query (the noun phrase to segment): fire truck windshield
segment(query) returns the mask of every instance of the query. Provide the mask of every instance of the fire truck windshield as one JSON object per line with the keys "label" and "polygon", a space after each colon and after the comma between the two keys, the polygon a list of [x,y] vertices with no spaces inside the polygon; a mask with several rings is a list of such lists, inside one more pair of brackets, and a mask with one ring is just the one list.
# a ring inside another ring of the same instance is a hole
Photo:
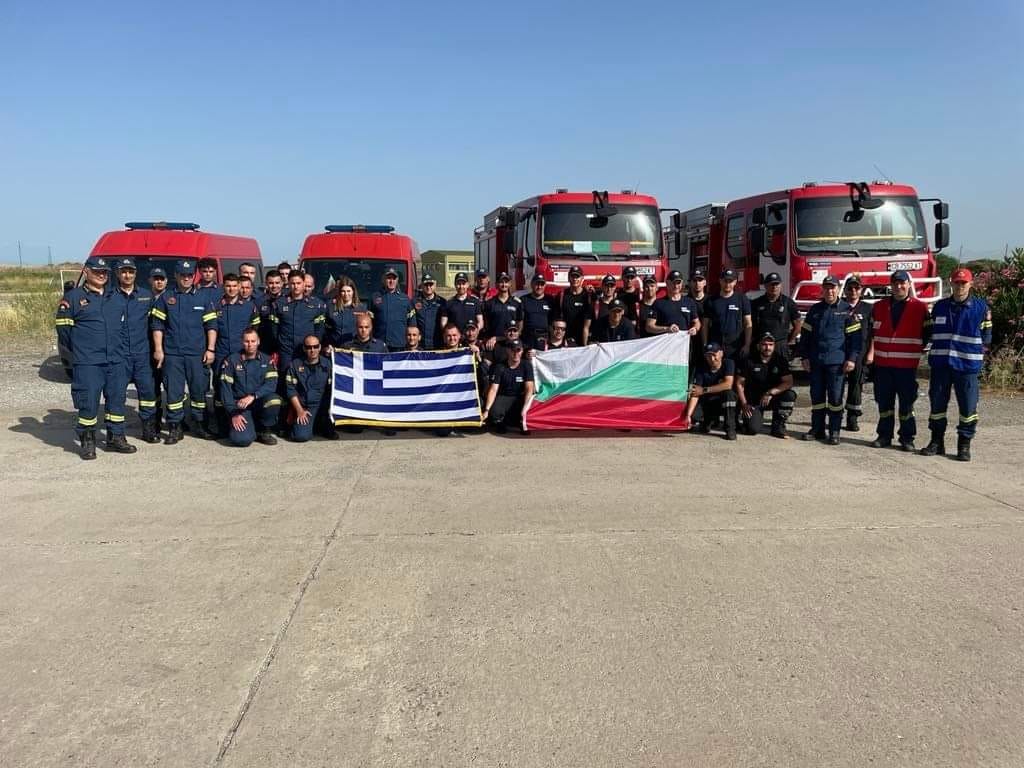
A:
{"label": "fire truck windshield", "polygon": [[368,302],[374,293],[383,290],[384,271],[392,267],[399,275],[398,290],[404,292],[409,280],[405,263],[400,260],[335,258],[337,259],[306,259],[301,262],[302,269],[313,276],[315,282],[317,295],[323,298],[333,296],[335,292],[335,284],[340,277],[346,276],[354,282],[360,300],[364,303]]}
{"label": "fire truck windshield", "polygon": [[542,226],[541,230],[542,250],[545,255],[601,261],[627,260],[631,257],[658,258],[662,250],[659,212],[654,206],[616,204],[617,214],[604,219],[596,217],[593,204],[550,203],[541,208]]}
{"label": "fire truck windshield", "polygon": [[918,200],[911,196],[885,197],[885,203],[878,209],[853,211],[848,197],[802,198],[795,201],[796,250],[803,252],[842,250],[871,251],[921,251],[926,248],[925,227]]}

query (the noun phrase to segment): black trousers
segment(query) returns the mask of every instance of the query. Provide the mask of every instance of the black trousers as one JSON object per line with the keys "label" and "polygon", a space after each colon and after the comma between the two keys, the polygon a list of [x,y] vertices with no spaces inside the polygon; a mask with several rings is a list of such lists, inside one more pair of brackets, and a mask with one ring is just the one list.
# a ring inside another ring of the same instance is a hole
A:
{"label": "black trousers", "polygon": [[866,370],[863,362],[863,356],[859,356],[854,370],[846,375],[847,391],[846,395],[845,408],[848,414],[858,417],[862,415],[862,392],[865,379]]}
{"label": "black trousers", "polygon": [[792,413],[797,397],[795,391],[789,389],[773,397],[766,408],[761,408],[759,404],[763,395],[755,393],[757,397],[751,397],[747,402],[753,406],[753,411],[749,417],[740,412],[740,418],[743,429],[747,434],[757,434],[763,430],[765,412],[771,412],[771,426],[773,430],[782,429]]}
{"label": "black trousers", "polygon": [[489,411],[488,422],[494,426],[500,426],[522,428],[522,410],[525,403],[524,396],[497,395]]}
{"label": "black trousers", "polygon": [[713,424],[719,417],[723,418],[726,431],[735,429],[736,396],[734,391],[729,391],[702,395],[699,399],[693,414],[693,420],[704,425]]}

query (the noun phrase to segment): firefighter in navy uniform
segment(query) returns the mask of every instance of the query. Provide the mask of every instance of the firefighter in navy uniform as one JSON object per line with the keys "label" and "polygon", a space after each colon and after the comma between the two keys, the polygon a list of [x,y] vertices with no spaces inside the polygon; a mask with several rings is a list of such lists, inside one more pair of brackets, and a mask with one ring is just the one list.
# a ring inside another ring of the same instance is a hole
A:
{"label": "firefighter in navy uniform", "polygon": [[716,342],[709,342],[705,347],[706,367],[696,373],[690,390],[685,421],[694,424],[700,433],[705,434],[709,433],[713,425],[720,417],[723,421],[726,440],[736,440],[736,395],[733,388],[735,369],[735,363],[724,355],[724,349]]}
{"label": "firefighter in navy uniform", "polygon": [[405,344],[405,330],[408,326],[416,324],[416,311],[413,303],[406,294],[399,289],[398,272],[392,268],[388,268],[384,273],[382,290],[373,294],[369,307],[374,319],[374,336],[384,342],[389,351],[401,351]]}
{"label": "firefighter in navy uniform", "polygon": [[983,366],[985,352],[992,342],[992,322],[990,308],[984,300],[971,294],[973,275],[969,269],[960,267],[951,274],[952,296],[937,301],[932,310],[932,331],[929,361],[931,372],[929,391],[930,407],[929,424],[931,439],[927,446],[920,451],[922,455],[930,456],[945,453],[944,437],[947,425],[947,412],[951,391],[955,393],[959,412],[957,460],[971,461],[970,444],[975,435],[978,420],[979,374]]}
{"label": "firefighter in navy uniform", "polygon": [[725,269],[720,276],[720,294],[709,302],[706,312],[708,328],[708,339],[717,343],[721,346],[726,357],[736,362],[742,361],[750,352],[753,333],[750,302],[746,295],[736,292],[737,274],[733,269]]}
{"label": "firefighter in navy uniform", "polygon": [[[867,354],[861,354],[853,371],[846,375],[846,420],[845,431],[856,432],[860,431],[859,420],[862,414],[862,395],[867,367],[872,363]],[[861,323],[862,350],[867,351],[869,347],[869,338],[872,327],[872,305],[862,299],[862,284],[859,277],[855,275],[847,279],[844,289],[844,298],[851,307],[851,313],[855,321]]]}
{"label": "firefighter in navy uniform", "polygon": [[279,375],[284,375],[293,358],[303,356],[303,339],[308,335],[314,335],[322,340],[324,335],[327,311],[325,303],[316,296],[305,296],[305,277],[302,271],[292,270],[289,275],[289,292],[287,296],[276,301],[270,317],[276,328]]}
{"label": "firefighter in navy uniform", "polygon": [[136,285],[137,268],[134,259],[125,257],[117,259],[115,265],[117,285],[112,292],[116,298],[122,301],[128,339],[125,385],[134,384],[138,397],[139,414],[142,424],[142,440],[148,443],[158,443],[160,439],[156,423],[157,396],[153,372],[152,351],[150,337],[150,317],[154,302],[153,295],[146,289]]}
{"label": "firefighter in navy uniform", "polygon": [[440,319],[446,305],[446,300],[435,292],[436,281],[434,277],[428,273],[424,273],[421,282],[421,287],[414,300],[414,304],[416,324],[421,334],[421,349],[431,350],[441,348],[441,326]]}
{"label": "firefighter in navy uniform", "polygon": [[221,293],[221,288],[216,281],[217,263],[213,258],[205,257],[198,260],[198,276],[195,284],[196,290],[205,300],[212,304],[216,304],[220,297]]}
{"label": "firefighter in navy uniform", "polygon": [[607,314],[593,322],[589,338],[590,343],[608,343],[636,339],[636,334],[633,322],[626,317],[626,304],[619,299],[614,299],[609,303]]}
{"label": "firefighter in navy uniform", "polygon": [[277,328],[272,319],[278,301],[284,298],[282,291],[283,287],[283,278],[277,270],[269,270],[265,277],[266,287],[257,303],[260,317],[260,323],[258,327],[260,339],[260,350],[269,355],[277,352]]}
{"label": "firefighter in navy uniform", "polygon": [[[252,326],[258,328],[260,321],[259,306],[253,301],[249,301],[241,299],[239,278],[233,274],[224,275],[223,284],[224,292],[215,305],[217,316],[217,338],[215,348],[214,372],[219,377],[224,360],[229,356],[240,351],[242,347],[242,333]],[[228,418],[229,412],[219,399],[220,386],[215,389],[215,408],[217,416],[216,432],[219,437],[227,437],[229,429]],[[211,424],[208,429],[214,431]]]}
{"label": "firefighter in navy uniform", "polygon": [[330,400],[333,365],[329,358],[321,355],[321,343],[315,336],[311,335],[304,340],[304,357],[292,361],[286,376],[286,397],[295,417],[291,431],[291,439],[295,442],[305,442],[312,440],[315,428],[326,438],[334,440],[339,439],[330,416]]}
{"label": "firefighter in navy uniform", "polygon": [[69,289],[58,304],[55,323],[61,343],[70,350],[73,364],[72,399],[78,413],[75,431],[81,443],[80,457],[87,460],[96,459],[95,436],[101,393],[104,399],[105,421],[108,432],[108,450],[121,453],[134,453],[137,449],[125,440],[125,361],[128,345],[127,329],[123,312],[124,302],[106,290],[110,272],[108,261],[101,257],[90,257],[85,264],[85,281],[82,286]]}
{"label": "firefighter in navy uniform", "polygon": [[[150,366],[154,384],[155,400],[154,423],[154,432],[158,437],[162,430],[164,411],[163,383],[163,368],[157,366],[152,354],[154,347],[153,343],[152,324],[150,319],[149,337],[150,341]],[[153,305],[159,300],[168,287],[166,271],[158,267],[151,270],[149,278],[149,285],[153,298]]]}
{"label": "firefighter in navy uniform", "polygon": [[[158,366],[164,368],[167,396],[167,433],[165,444],[175,444],[183,438],[182,422],[190,411],[194,419],[193,434],[200,438],[212,438],[204,426],[206,409],[205,397],[209,378],[208,366],[213,363],[216,338],[216,312],[212,304],[205,301],[194,286],[195,262],[187,259],[178,261],[175,270],[177,286],[173,291],[167,291],[154,303],[151,320],[154,338],[153,356]],[[189,397],[186,409],[186,385]]]}
{"label": "firefighter in navy uniform", "polygon": [[521,301],[511,293],[511,275],[502,272],[497,279],[497,294],[483,303],[483,312],[484,324],[483,335],[488,349],[492,349],[495,343],[494,339],[504,338],[508,328],[514,326],[521,327],[523,322],[523,311]]}
{"label": "firefighter in navy uniform", "polygon": [[653,304],[653,315],[646,320],[646,331],[648,335],[681,332],[696,338],[701,328],[700,310],[694,301],[683,293],[683,280],[681,272],[673,270],[667,276],[665,297],[655,300]]}
{"label": "firefighter in navy uniform", "polygon": [[523,308],[523,322],[521,340],[525,349],[542,349],[542,344],[546,343],[549,325],[558,315],[558,307],[554,299],[545,294],[546,280],[542,274],[538,273],[531,278],[531,292],[519,298]]}
{"label": "firefighter in navy uniform", "polygon": [[851,316],[850,305],[839,297],[839,280],[830,274],[822,282],[822,300],[813,305],[804,319],[798,350],[804,370],[810,373],[810,394],[812,405],[812,427],[804,436],[805,440],[824,440],[830,445],[839,445],[843,411],[843,387],[846,375],[853,370],[862,351],[861,325]]}
{"label": "firefighter in navy uniform", "polygon": [[872,335],[865,360],[874,367],[874,398],[878,405],[879,413],[876,439],[871,445],[877,449],[891,446],[895,430],[898,398],[899,431],[898,436],[901,449],[906,452],[915,451],[916,422],[914,407],[918,394],[917,369],[926,344],[930,338],[931,321],[926,304],[910,295],[911,285],[909,273],[901,270],[893,273],[890,280],[891,295],[877,302],[869,315],[872,325]]}
{"label": "firefighter in navy uniform", "polygon": [[463,272],[458,272],[454,280],[456,293],[452,298],[448,299],[441,314],[441,328],[454,323],[463,333],[470,320],[475,321],[480,328],[483,324],[483,302],[468,291],[468,276]]}
{"label": "firefighter in navy uniform", "polygon": [[246,447],[257,441],[266,445],[273,445],[277,442],[272,432],[278,420],[281,400],[277,393],[278,373],[269,356],[259,351],[259,337],[256,328],[248,327],[241,333],[240,350],[229,355],[222,361],[219,370],[218,400],[222,403],[228,418],[229,426],[227,437],[232,445]]}
{"label": "firefighter in navy uniform", "polygon": [[751,306],[753,338],[760,340],[766,332],[773,334],[775,353],[783,356],[789,359],[789,350],[800,333],[801,320],[799,310],[794,300],[782,292],[780,273],[772,272],[766,275],[764,281],[765,292],[751,302]]}

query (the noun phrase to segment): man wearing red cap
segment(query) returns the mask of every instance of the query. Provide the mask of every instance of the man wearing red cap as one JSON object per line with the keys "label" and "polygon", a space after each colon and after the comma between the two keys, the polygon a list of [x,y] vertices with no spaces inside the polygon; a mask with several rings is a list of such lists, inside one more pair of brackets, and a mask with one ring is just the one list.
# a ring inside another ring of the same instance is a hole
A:
{"label": "man wearing red cap", "polygon": [[985,352],[991,343],[992,331],[991,313],[986,301],[970,294],[973,276],[969,269],[960,267],[951,274],[952,295],[937,302],[932,311],[932,345],[929,355],[931,374],[929,393],[931,408],[929,419],[932,440],[921,451],[922,455],[928,456],[945,454],[944,438],[947,425],[947,411],[951,390],[955,393],[959,411],[957,461],[971,461],[970,444],[975,434],[978,419],[977,406],[979,398],[979,374],[983,365]]}

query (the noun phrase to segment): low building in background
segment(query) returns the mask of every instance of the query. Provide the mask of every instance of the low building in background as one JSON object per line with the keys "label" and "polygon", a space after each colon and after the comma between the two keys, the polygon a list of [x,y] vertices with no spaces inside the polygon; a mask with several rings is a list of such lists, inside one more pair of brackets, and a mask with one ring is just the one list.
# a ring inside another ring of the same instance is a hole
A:
{"label": "low building in background", "polygon": [[459,272],[464,272],[471,276],[474,266],[474,256],[472,250],[453,250],[449,251],[429,250],[420,254],[420,260],[422,271],[430,274],[435,277],[439,286],[452,287],[454,283],[454,276]]}

